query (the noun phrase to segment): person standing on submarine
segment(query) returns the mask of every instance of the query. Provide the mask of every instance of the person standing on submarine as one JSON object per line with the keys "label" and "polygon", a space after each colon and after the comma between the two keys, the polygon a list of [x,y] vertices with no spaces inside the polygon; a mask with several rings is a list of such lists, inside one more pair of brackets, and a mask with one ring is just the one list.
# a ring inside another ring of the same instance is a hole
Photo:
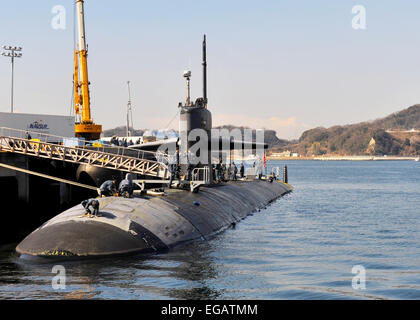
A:
{"label": "person standing on submarine", "polygon": [[215,170],[216,172],[216,180],[218,183],[221,182],[222,176],[222,160],[220,159],[218,163],[217,162]]}
{"label": "person standing on submarine", "polygon": [[188,181],[192,181],[192,173],[195,166],[193,163],[192,164],[188,158],[188,154],[187,156],[187,163],[188,161],[187,168],[187,177]]}
{"label": "person standing on submarine", "polygon": [[233,161],[232,166],[232,179],[233,181],[237,181],[237,175],[238,169],[235,163]]}
{"label": "person standing on submarine", "polygon": [[116,190],[116,180],[114,179],[112,180],[108,180],[103,183],[98,190],[98,192],[99,196],[103,197],[112,196],[115,194]]}
{"label": "person standing on submarine", "polygon": [[240,178],[243,178],[244,176],[244,166],[243,161],[240,166]]}
{"label": "person standing on submarine", "polygon": [[232,174],[233,172],[232,167],[232,163],[229,163],[229,164],[226,169],[226,174],[227,180],[232,180]]}
{"label": "person standing on submarine", "polygon": [[168,168],[170,173],[169,186],[171,189],[173,180],[177,178],[177,175],[179,163],[179,149],[177,148],[175,153],[174,155],[170,157],[169,164]]}

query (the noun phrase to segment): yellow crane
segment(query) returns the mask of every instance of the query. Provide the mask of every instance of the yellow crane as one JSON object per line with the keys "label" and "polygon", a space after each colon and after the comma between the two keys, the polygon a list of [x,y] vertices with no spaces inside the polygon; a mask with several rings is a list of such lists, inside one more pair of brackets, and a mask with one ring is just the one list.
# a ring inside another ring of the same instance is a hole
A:
{"label": "yellow crane", "polygon": [[74,50],[74,73],[73,77],[74,85],[74,104],[76,116],[75,131],[75,136],[84,138],[87,140],[95,140],[99,139],[102,131],[102,125],[95,124],[92,119],[91,115],[89,86],[87,62],[87,50],[85,34],[84,9],[84,0],[76,0],[76,5],[78,21],[78,36],[79,34],[78,50]]}

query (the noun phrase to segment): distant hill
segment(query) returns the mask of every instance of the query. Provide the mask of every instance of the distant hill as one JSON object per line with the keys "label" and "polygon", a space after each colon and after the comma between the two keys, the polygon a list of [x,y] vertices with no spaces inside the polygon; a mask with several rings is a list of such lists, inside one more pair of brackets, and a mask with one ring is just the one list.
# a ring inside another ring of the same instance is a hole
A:
{"label": "distant hill", "polygon": [[362,123],[326,128],[320,127],[308,130],[302,134],[297,143],[291,143],[282,148],[294,151],[307,156],[328,154],[345,155],[361,155],[365,154],[372,155],[418,155],[420,152],[420,133],[415,131],[407,132],[412,129],[420,129],[420,105],[415,105],[396,113],[394,113],[384,118]]}
{"label": "distant hill", "polygon": [[[120,126],[112,129],[104,130],[102,134],[103,137],[111,137],[115,135],[119,137],[127,136],[126,135],[126,126]],[[131,130],[132,136],[142,136],[145,130],[140,129],[138,130],[134,129],[134,131],[131,127]]]}
{"label": "distant hill", "polygon": [[394,113],[382,119],[377,120],[372,122],[377,128],[381,128],[387,130],[409,130],[415,128],[420,129],[420,105],[415,105],[410,107],[399,112]]}

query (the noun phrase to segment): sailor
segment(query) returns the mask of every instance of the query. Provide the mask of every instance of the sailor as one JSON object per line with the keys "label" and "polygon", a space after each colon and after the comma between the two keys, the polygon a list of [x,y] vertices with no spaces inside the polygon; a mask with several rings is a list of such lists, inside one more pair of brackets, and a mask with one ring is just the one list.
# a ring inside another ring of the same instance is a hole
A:
{"label": "sailor", "polygon": [[226,181],[226,178],[228,178],[228,174],[226,164],[222,164],[221,176],[221,180],[224,181]]}
{"label": "sailor", "polygon": [[240,168],[240,178],[243,178],[244,176],[244,165],[245,164],[241,163]]}
{"label": "sailor", "polygon": [[91,217],[92,213],[89,207],[91,207],[93,208],[93,216],[98,216],[99,210],[99,201],[93,198],[90,198],[90,199],[82,201],[82,203],[81,203],[84,208],[86,212],[85,214]]}
{"label": "sailor", "polygon": [[112,180],[108,180],[103,183],[98,190],[98,194],[102,197],[113,196],[116,191],[116,180],[114,179]]}
{"label": "sailor", "polygon": [[188,163],[187,170],[187,174],[189,182],[190,181],[192,180],[192,172],[194,168],[194,165],[192,163]]}
{"label": "sailor", "polygon": [[232,171],[232,179],[233,181],[237,181],[237,175],[238,169],[234,162],[232,164],[233,173]]}
{"label": "sailor", "polygon": [[219,163],[217,163],[215,168],[216,174],[216,180],[217,182],[221,182],[222,178],[222,161],[220,158]]}
{"label": "sailor", "polygon": [[258,162],[255,166],[255,170],[256,170],[255,172],[256,176],[260,181],[262,177],[262,164],[259,160]]}
{"label": "sailor", "polygon": [[[27,140],[31,140],[32,139],[31,136],[27,130],[25,134],[25,139]],[[26,149],[26,142],[23,142],[23,145]]]}
{"label": "sailor", "polygon": [[119,185],[119,195],[121,195],[126,198],[131,198],[133,194],[133,186],[132,177],[130,173],[127,173],[125,179],[122,180]]}
{"label": "sailor", "polygon": [[273,180],[276,180],[277,179],[276,174],[274,171],[274,167],[272,170],[272,174]]}
{"label": "sailor", "polygon": [[170,189],[172,185],[172,181],[177,178],[178,169],[179,163],[179,150],[177,147],[175,154],[169,159],[169,163],[168,167],[170,175],[169,186]]}

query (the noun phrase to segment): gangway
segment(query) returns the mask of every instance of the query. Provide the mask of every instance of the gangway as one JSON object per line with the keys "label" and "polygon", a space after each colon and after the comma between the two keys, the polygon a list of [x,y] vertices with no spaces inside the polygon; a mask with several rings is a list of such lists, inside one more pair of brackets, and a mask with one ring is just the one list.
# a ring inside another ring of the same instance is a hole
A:
{"label": "gangway", "polygon": [[[200,186],[206,185],[210,185],[209,167],[203,167],[201,168],[194,168],[192,172],[192,176],[191,181],[180,179],[174,179],[172,182],[179,185],[188,184],[191,192],[197,192]],[[133,183],[139,187],[142,192],[145,191],[146,184],[167,184],[171,183],[171,180],[155,180],[133,179]]]}
{"label": "gangway", "polygon": [[91,146],[85,145],[80,146],[76,145],[69,145],[68,141],[77,141],[74,137],[70,138],[62,137],[41,133],[2,127],[0,129],[0,151],[10,152],[23,155],[62,161],[80,164],[85,164],[97,167],[133,173],[147,176],[158,177],[164,179],[168,178],[168,171],[166,165],[155,160],[155,153],[150,151],[136,150],[131,148],[103,146],[95,146],[95,142],[90,142]]}

